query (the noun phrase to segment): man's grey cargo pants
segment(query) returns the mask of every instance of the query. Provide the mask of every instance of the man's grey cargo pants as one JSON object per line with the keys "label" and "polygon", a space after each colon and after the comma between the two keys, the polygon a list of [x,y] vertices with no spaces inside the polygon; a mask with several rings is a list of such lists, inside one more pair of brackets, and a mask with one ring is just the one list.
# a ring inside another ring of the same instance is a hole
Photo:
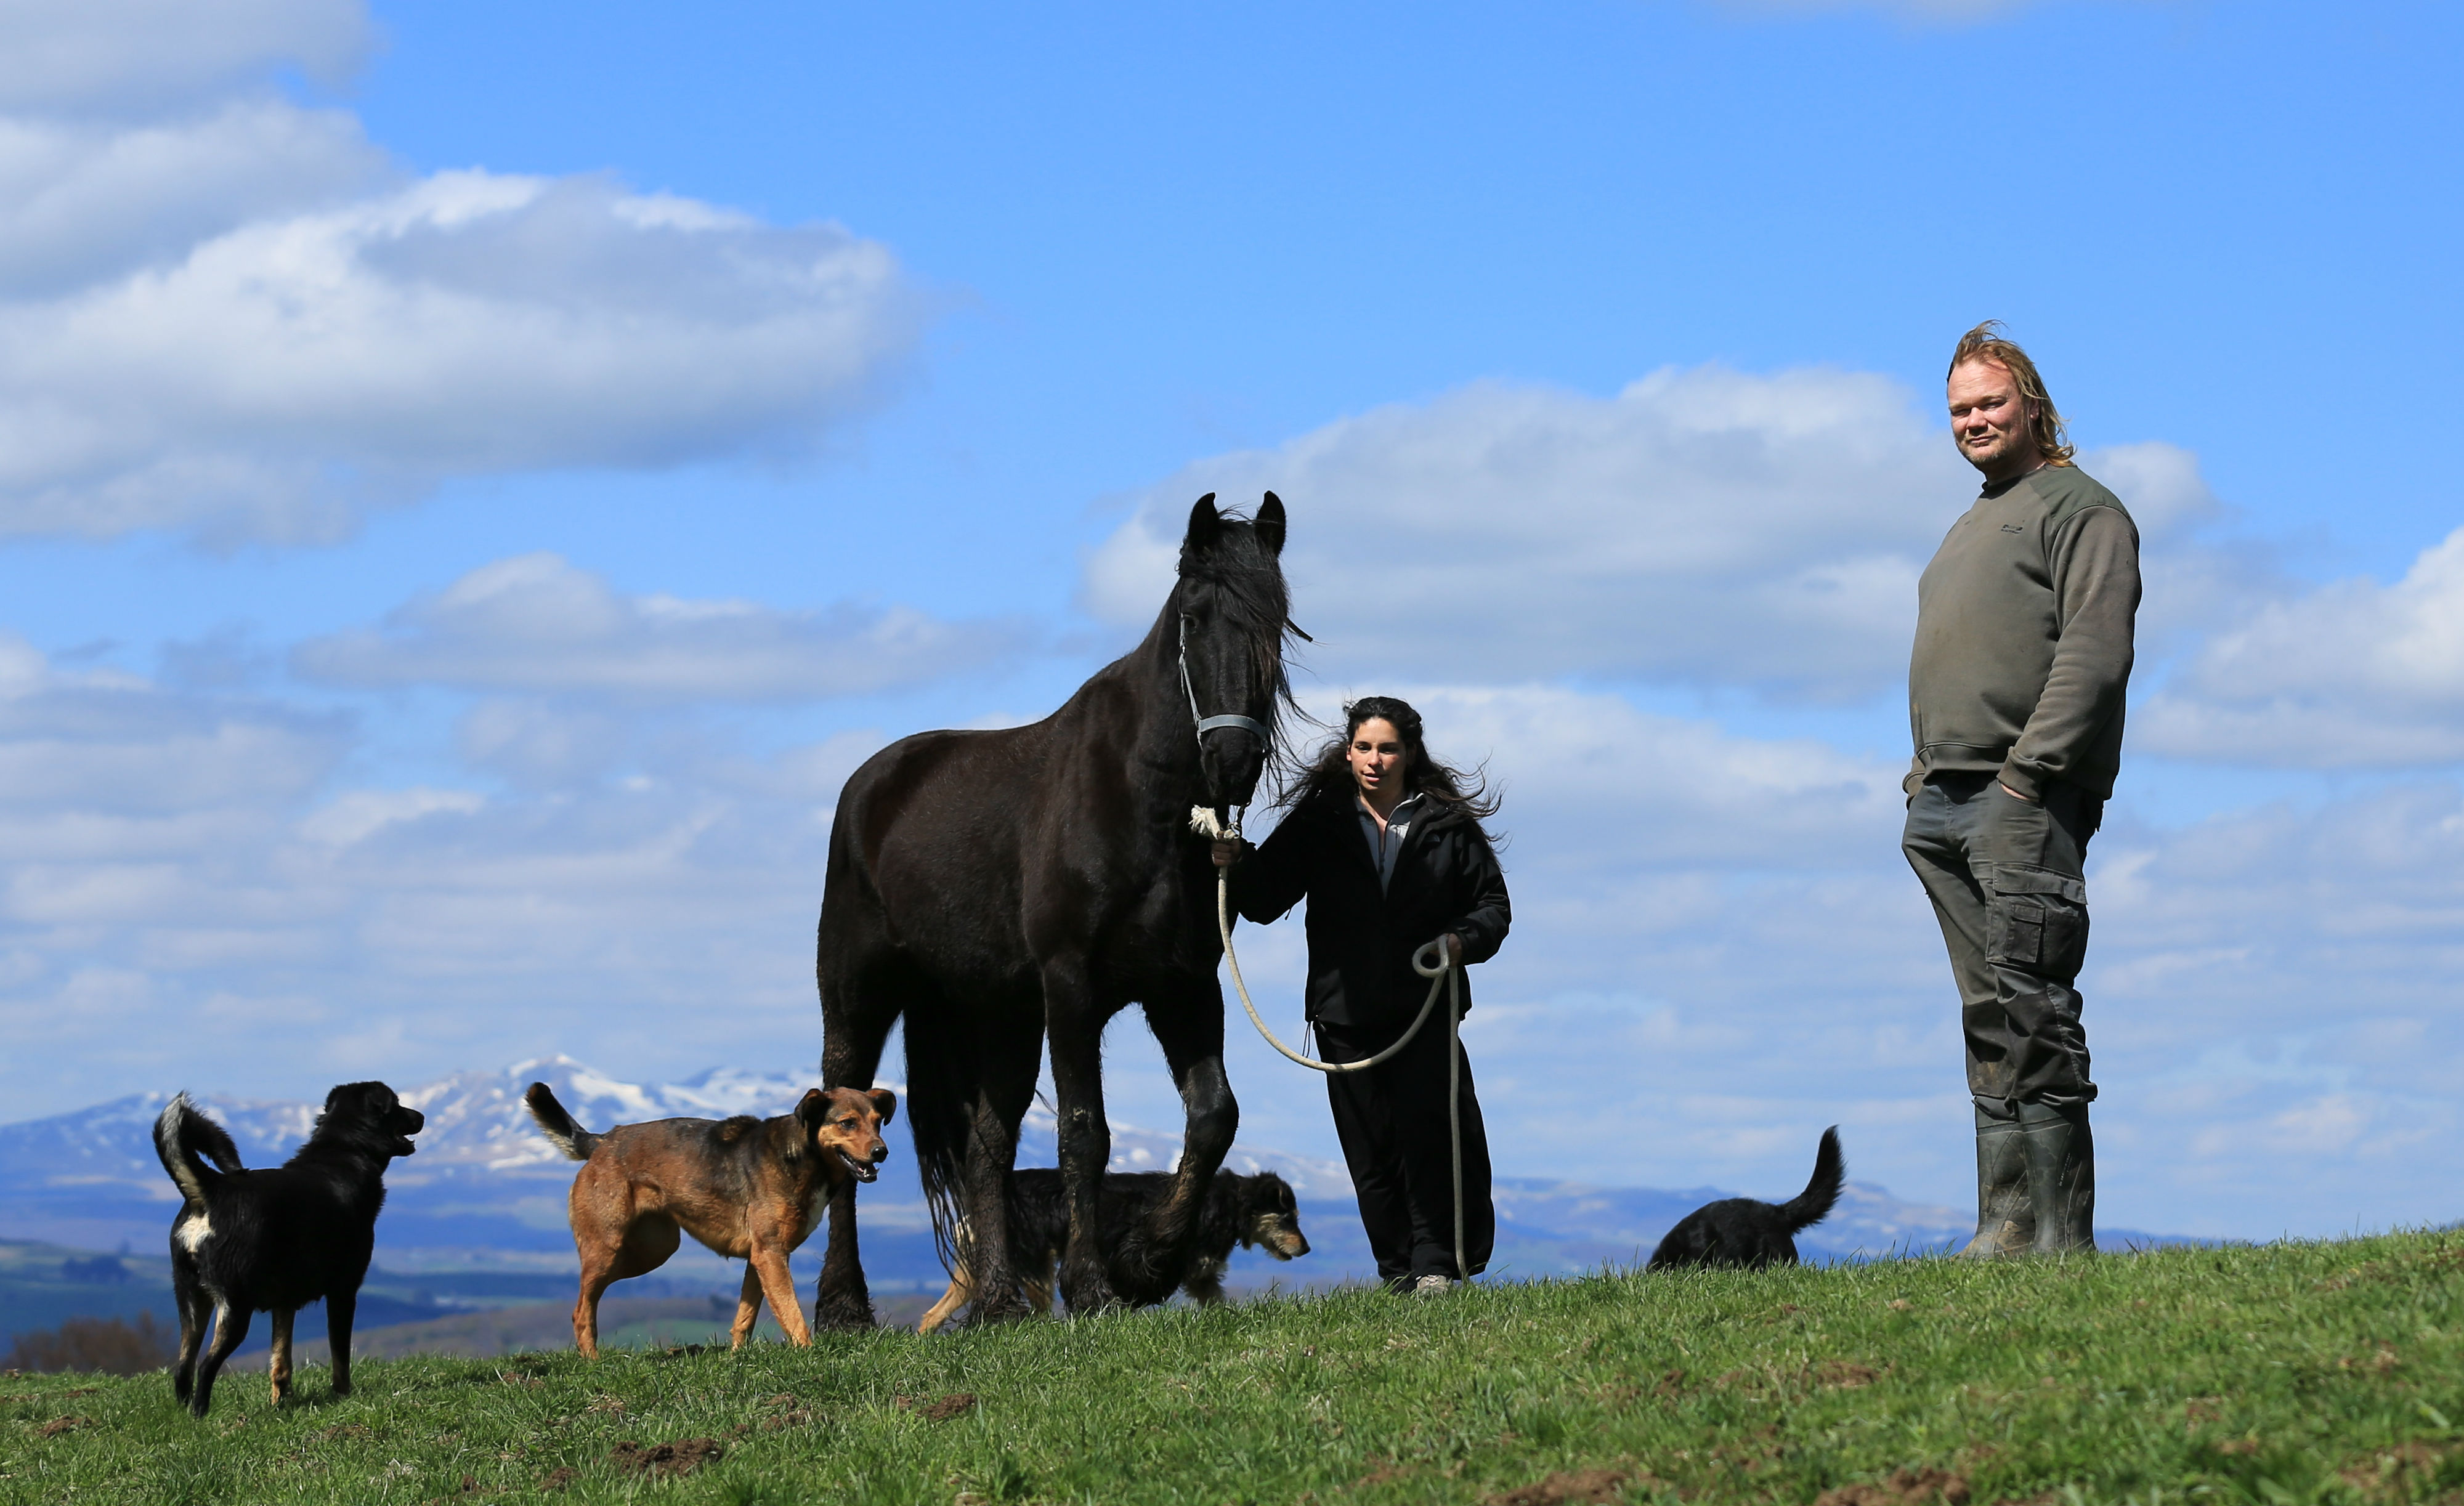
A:
{"label": "man's grey cargo pants", "polygon": [[2093,1174],[2085,1107],[2096,1096],[2075,982],[2083,962],[2089,928],[2083,871],[2084,850],[2101,816],[2101,800],[2062,783],[2050,784],[2041,802],[2021,800],[1989,775],[1935,775],[1910,801],[1903,847],[1937,911],[1962,1000],[1969,1088],[1977,1108],[1981,1222],[1974,1254],[2092,1248]]}

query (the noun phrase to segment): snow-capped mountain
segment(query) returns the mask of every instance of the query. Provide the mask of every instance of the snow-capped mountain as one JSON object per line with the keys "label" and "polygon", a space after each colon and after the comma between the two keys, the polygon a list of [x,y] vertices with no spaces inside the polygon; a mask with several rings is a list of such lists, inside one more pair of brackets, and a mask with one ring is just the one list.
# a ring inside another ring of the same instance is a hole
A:
{"label": "snow-capped mountain", "polygon": [[[429,1116],[414,1157],[395,1163],[387,1174],[388,1207],[379,1238],[387,1245],[569,1249],[562,1201],[574,1168],[536,1129],[520,1101],[531,1081],[545,1081],[578,1121],[594,1128],[666,1118],[768,1117],[787,1112],[812,1082],[789,1074],[717,1068],[671,1083],[626,1082],[564,1056],[522,1061],[498,1072],[470,1071],[400,1091],[405,1101]],[[157,1240],[177,1198],[152,1149],[151,1127],[170,1095],[153,1091],[48,1119],[0,1125],[0,1237],[41,1238],[109,1249],[122,1239]],[[309,1134],[320,1104],[196,1093],[191,1097],[230,1130],[250,1166],[279,1165]],[[883,1182],[864,1193],[867,1227],[918,1233],[927,1227],[911,1147],[893,1124],[893,1158]],[[1238,1145],[1225,1164],[1237,1171],[1276,1170],[1305,1198],[1349,1197],[1350,1182],[1338,1164]],[[1178,1135],[1117,1124],[1112,1126],[1114,1169],[1170,1169],[1181,1149]],[[1055,1163],[1054,1116],[1039,1102],[1023,1124],[1020,1165]]]}
{"label": "snow-capped mountain", "polygon": [[[564,1199],[574,1168],[533,1126],[520,1100],[531,1081],[546,1081],[576,1118],[593,1128],[671,1117],[771,1116],[788,1111],[811,1082],[796,1075],[718,1068],[668,1083],[628,1083],[563,1056],[523,1061],[497,1072],[467,1071],[403,1091],[429,1118],[416,1155],[388,1171],[388,1205],[379,1230],[382,1261],[433,1268],[475,1261],[570,1262]],[[0,1125],[0,1238],[41,1238],[90,1249],[160,1242],[176,1196],[151,1152],[150,1128],[168,1095],[149,1092],[45,1120]],[[1605,1188],[1530,1178],[1500,1178],[1495,1190],[1501,1222],[1499,1262],[1529,1276],[1640,1259],[1676,1220],[1722,1190]],[[891,1128],[892,1157],[882,1181],[861,1193],[868,1266],[878,1291],[936,1288],[939,1275],[903,1116]],[[1257,1277],[1325,1281],[1368,1266],[1341,1165],[1240,1144],[1225,1163],[1234,1171],[1276,1170],[1296,1189],[1316,1251],[1304,1267],[1260,1268]],[[1955,1211],[1904,1203],[1877,1187],[1850,1183],[1833,1216],[1799,1238],[1812,1259],[1936,1248],[1968,1233]],[[230,1128],[251,1166],[278,1164],[309,1132],[319,1105],[199,1094],[196,1099]],[[1112,1125],[1114,1170],[1170,1169],[1181,1149],[1178,1132]],[[1037,1102],[1022,1129],[1021,1166],[1055,1164],[1055,1123],[1049,1107]]]}

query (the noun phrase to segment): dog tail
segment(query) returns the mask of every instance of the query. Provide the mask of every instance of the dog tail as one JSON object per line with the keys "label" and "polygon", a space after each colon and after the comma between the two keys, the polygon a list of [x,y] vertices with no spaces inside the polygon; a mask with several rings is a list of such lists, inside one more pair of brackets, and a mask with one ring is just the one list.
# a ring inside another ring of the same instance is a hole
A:
{"label": "dog tail", "polygon": [[525,1105],[542,1133],[571,1160],[587,1161],[601,1138],[580,1125],[557,1100],[547,1084],[534,1081],[524,1095]]}
{"label": "dog tail", "polygon": [[224,1127],[204,1114],[184,1091],[175,1095],[158,1118],[152,1138],[162,1166],[188,1203],[202,1203],[210,1188],[226,1174],[241,1171],[245,1168],[236,1146]]}
{"label": "dog tail", "polygon": [[1804,1191],[1781,1209],[1791,1233],[1819,1222],[1831,1213],[1841,1190],[1846,1170],[1836,1125],[1825,1130],[1820,1139],[1814,1173]]}

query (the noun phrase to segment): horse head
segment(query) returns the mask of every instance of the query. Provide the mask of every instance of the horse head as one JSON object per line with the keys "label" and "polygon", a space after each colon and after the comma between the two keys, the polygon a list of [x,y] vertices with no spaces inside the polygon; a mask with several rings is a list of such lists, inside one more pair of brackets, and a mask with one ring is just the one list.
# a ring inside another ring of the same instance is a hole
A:
{"label": "horse head", "polygon": [[1177,646],[1185,698],[1197,731],[1203,802],[1219,807],[1248,805],[1274,752],[1276,721],[1288,693],[1283,652],[1285,635],[1290,628],[1288,592],[1278,561],[1287,531],[1283,504],[1268,491],[1253,520],[1217,511],[1213,492],[1195,503],[1179,554],[1178,579],[1166,609]]}

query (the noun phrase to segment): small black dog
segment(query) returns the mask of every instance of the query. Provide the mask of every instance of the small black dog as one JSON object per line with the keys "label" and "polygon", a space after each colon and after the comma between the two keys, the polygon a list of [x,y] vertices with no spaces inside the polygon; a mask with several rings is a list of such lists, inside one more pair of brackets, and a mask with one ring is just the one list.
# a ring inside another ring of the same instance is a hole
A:
{"label": "small black dog", "polygon": [[[254,1311],[270,1310],[273,1323],[272,1391],[278,1406],[290,1392],[293,1320],[299,1306],[325,1299],[335,1395],[350,1392],[349,1342],[357,1296],[372,1256],[374,1226],[385,1195],[382,1178],[391,1158],[411,1155],[425,1118],[380,1081],[334,1087],[306,1143],[282,1168],[245,1170],[230,1135],[180,1093],[164,1110],[153,1131],[159,1158],[186,1200],[169,1233],[172,1278],[183,1328],[173,1379],[174,1393],[199,1419],[207,1415],[214,1377],[247,1334]],[[197,1365],[210,1303],[214,1331],[211,1346]]]}
{"label": "small black dog", "polygon": [[[1270,1171],[1248,1175],[1218,1171],[1200,1211],[1187,1273],[1176,1286],[1202,1306],[1224,1300],[1221,1277],[1234,1246],[1262,1248],[1281,1261],[1309,1254],[1309,1242],[1300,1230],[1294,1193],[1280,1176]],[[1031,1306],[1049,1312],[1055,1273],[1068,1237],[1068,1207],[1058,1168],[1024,1168],[1010,1173],[1007,1205],[1012,1267],[1025,1284]],[[1144,1218],[1168,1192],[1175,1175],[1163,1172],[1106,1173],[1101,1180],[1099,1242],[1109,1260],[1121,1255]],[[919,1332],[933,1333],[975,1295],[972,1277],[962,1263],[955,1268],[950,1288],[919,1322]],[[1126,1271],[1112,1273],[1123,1298],[1135,1306],[1164,1301],[1175,1288],[1141,1292],[1123,1280]]]}
{"label": "small black dog", "polygon": [[1813,1177],[1802,1193],[1785,1205],[1775,1205],[1743,1197],[1713,1202],[1686,1216],[1666,1234],[1648,1263],[1651,1270],[1691,1266],[1722,1266],[1762,1269],[1774,1264],[1795,1265],[1799,1259],[1793,1235],[1828,1216],[1839,1195],[1845,1168],[1836,1125],[1822,1132]]}

